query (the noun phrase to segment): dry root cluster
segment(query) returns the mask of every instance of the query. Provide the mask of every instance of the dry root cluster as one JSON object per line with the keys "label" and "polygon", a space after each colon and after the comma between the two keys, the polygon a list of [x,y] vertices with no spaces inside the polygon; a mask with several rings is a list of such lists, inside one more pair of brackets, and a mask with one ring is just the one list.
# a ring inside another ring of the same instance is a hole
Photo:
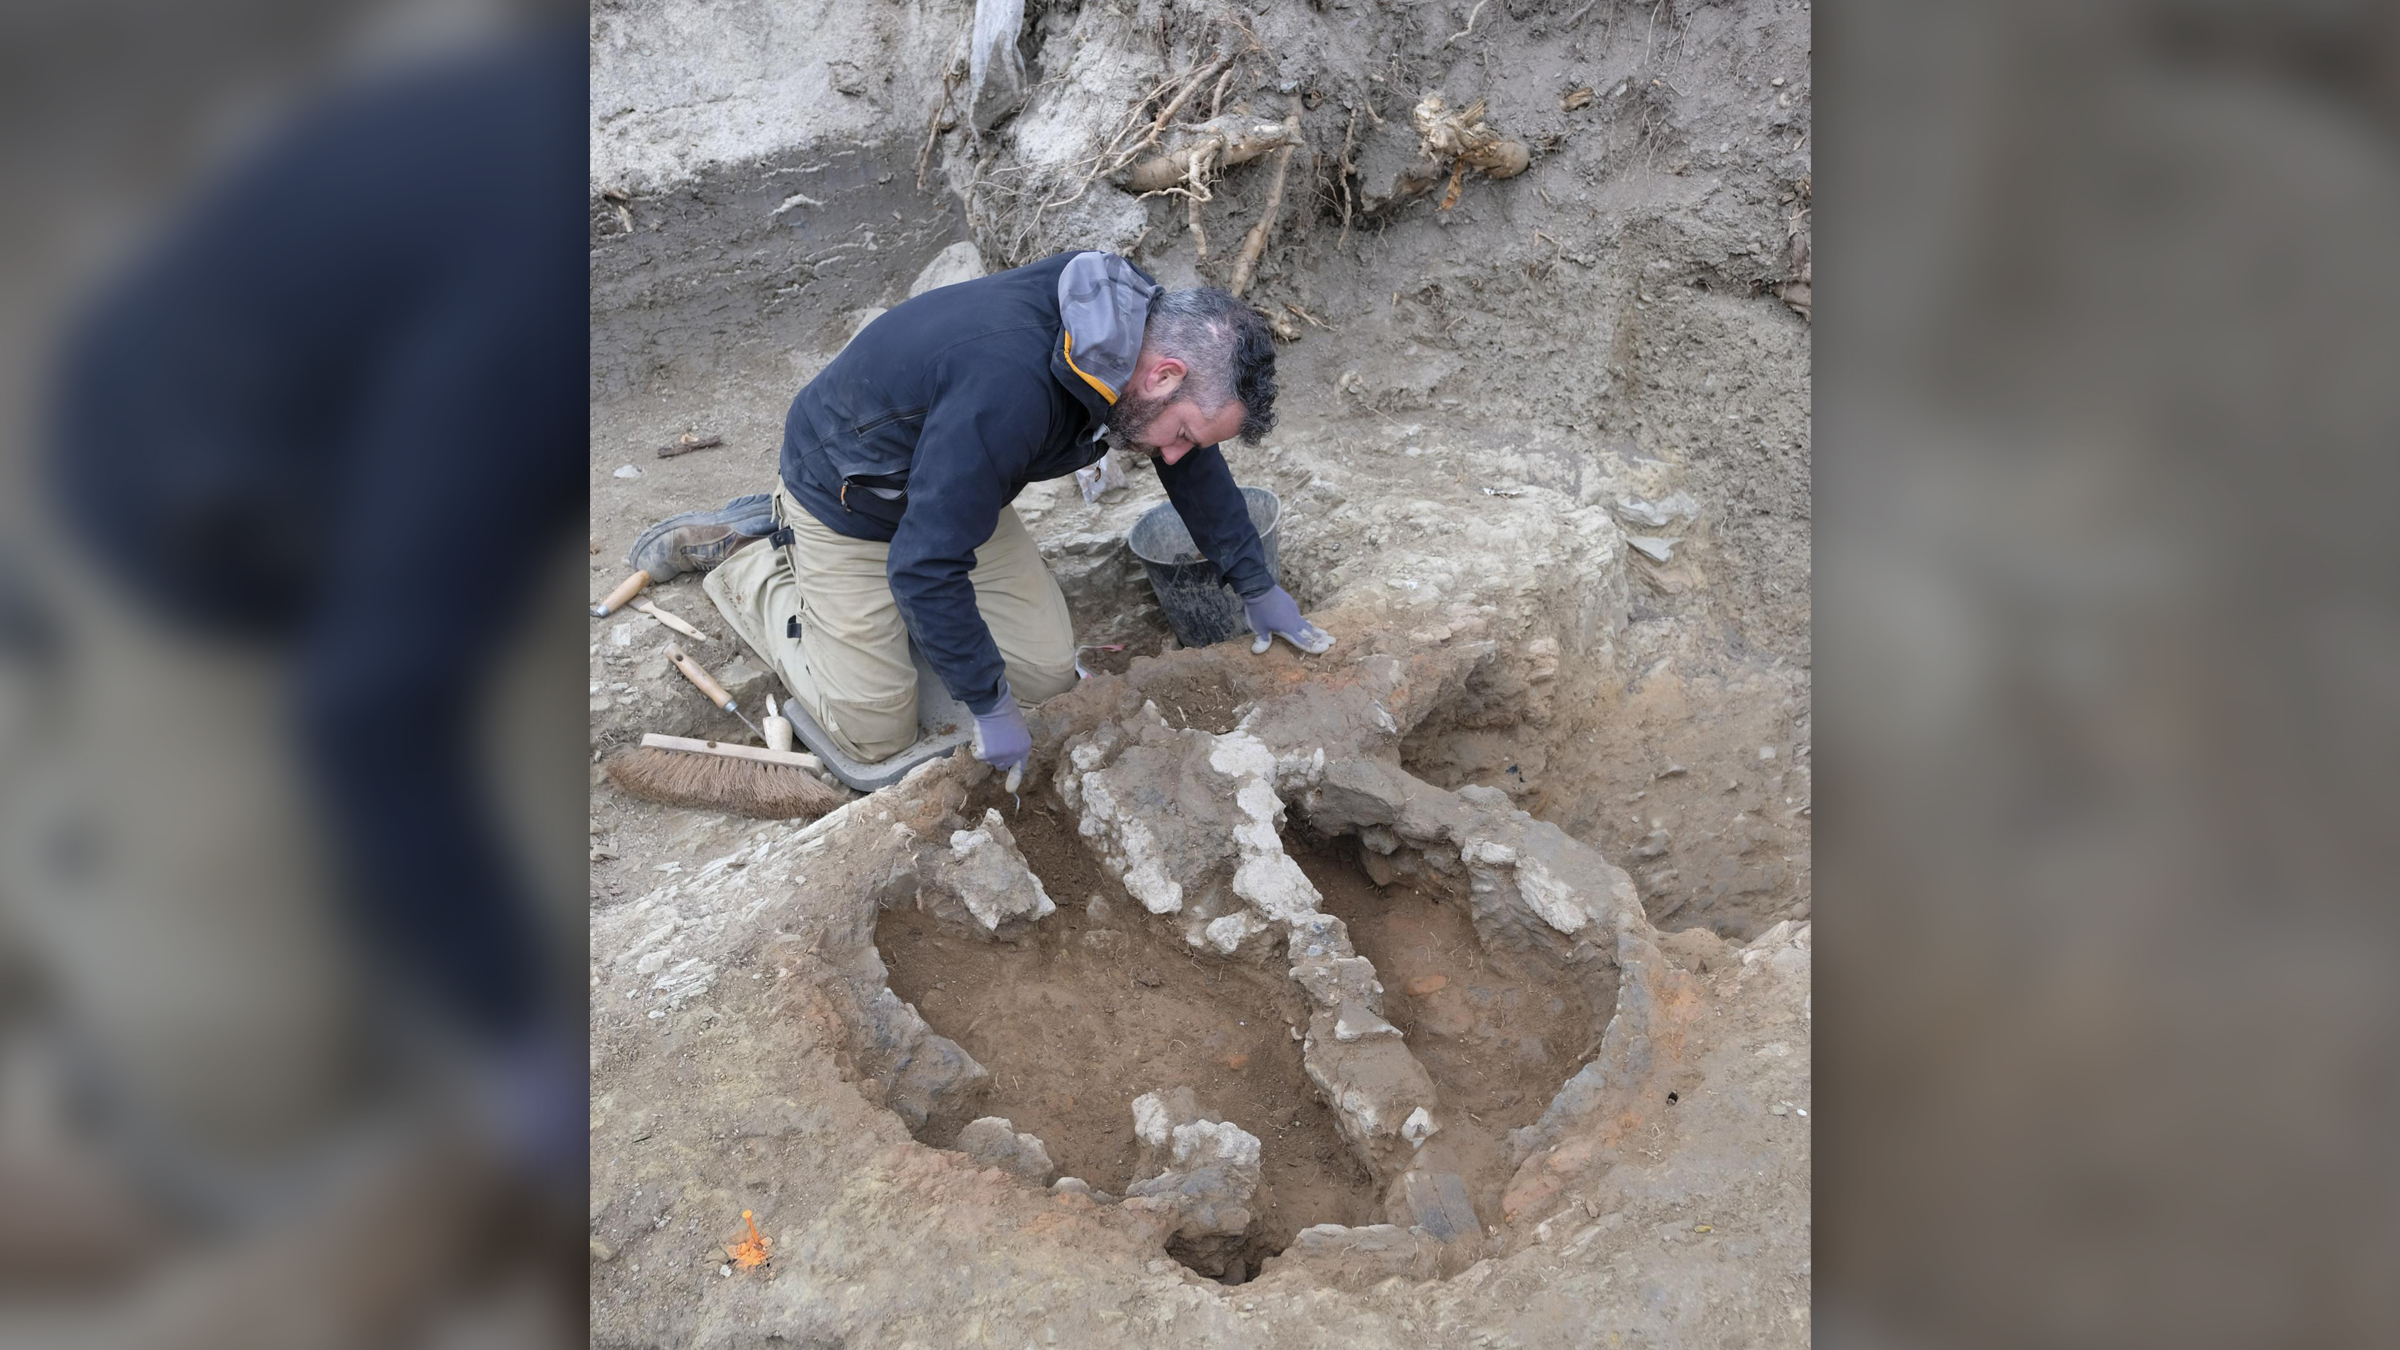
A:
{"label": "dry root cluster", "polygon": [[[1033,244],[1045,215],[1081,199],[1096,182],[1109,182],[1138,197],[1180,196],[1200,263],[1212,256],[1203,214],[1218,182],[1233,168],[1274,155],[1275,169],[1259,218],[1235,253],[1228,287],[1238,296],[1249,290],[1276,230],[1292,160],[1308,147],[1298,98],[1280,120],[1226,105],[1250,59],[1264,50],[1245,27],[1219,54],[1159,80],[1131,105],[1123,122],[1092,153],[1047,187],[1035,186],[1023,167],[983,165],[970,192],[970,215],[996,224],[995,208],[1012,223],[999,251],[1013,257],[1009,242]],[[1383,213],[1448,181],[1437,209],[1455,207],[1469,170],[1500,180],[1522,174],[1531,163],[1527,146],[1488,125],[1482,99],[1453,110],[1440,93],[1427,93],[1411,111],[1423,159],[1400,172],[1388,193],[1353,191],[1360,111],[1380,125],[1371,103],[1353,106],[1339,155],[1327,161],[1338,189],[1345,243],[1355,213]],[[920,174],[943,127],[955,120],[954,72],[931,116]],[[1298,336],[1288,319],[1272,320],[1286,339]],[[972,200],[986,193],[991,200],[978,212]]]}
{"label": "dry root cluster", "polygon": [[[1427,159],[1436,166],[1449,165],[1448,185],[1438,209],[1449,210],[1460,198],[1465,173],[1471,168],[1497,180],[1523,173],[1530,163],[1530,153],[1521,142],[1505,138],[1485,123],[1486,106],[1481,98],[1459,110],[1450,109],[1440,93],[1429,93],[1413,108],[1412,119]],[[1421,180],[1429,185],[1433,176],[1427,175]]]}

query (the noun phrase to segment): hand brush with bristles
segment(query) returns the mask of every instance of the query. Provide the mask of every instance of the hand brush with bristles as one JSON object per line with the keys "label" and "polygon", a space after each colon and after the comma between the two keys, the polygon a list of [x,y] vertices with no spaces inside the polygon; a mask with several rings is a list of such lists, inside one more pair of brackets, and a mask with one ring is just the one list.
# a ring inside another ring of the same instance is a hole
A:
{"label": "hand brush with bristles", "polygon": [[[814,776],[823,766],[815,756],[792,752],[793,726],[789,719],[777,716],[771,695],[763,737],[769,741],[769,749],[645,733],[641,747],[613,756],[605,770],[612,783],[629,794],[664,804],[736,813],[759,818],[794,818],[819,816],[841,802],[841,794]],[[732,709],[735,703],[707,671],[675,645],[667,653],[678,670],[715,705]]]}
{"label": "hand brush with bristles", "polygon": [[640,746],[612,757],[605,768],[609,780],[626,793],[668,805],[721,811],[761,818],[814,818],[840,804],[841,794],[817,778],[810,770],[819,763],[814,756],[647,733]]}

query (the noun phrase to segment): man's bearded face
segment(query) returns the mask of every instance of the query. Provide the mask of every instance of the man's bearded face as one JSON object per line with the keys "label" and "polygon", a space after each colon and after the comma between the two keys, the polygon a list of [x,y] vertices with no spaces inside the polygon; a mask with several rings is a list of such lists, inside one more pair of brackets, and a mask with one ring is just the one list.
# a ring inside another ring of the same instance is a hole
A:
{"label": "man's bearded face", "polygon": [[1215,415],[1204,415],[1195,401],[1188,399],[1176,400],[1172,391],[1164,395],[1145,397],[1127,393],[1112,408],[1107,427],[1116,435],[1118,444],[1142,452],[1171,467],[1202,446],[1215,445],[1239,435],[1245,415],[1242,404],[1230,399]]}
{"label": "man's bearded face", "polygon": [[1173,400],[1173,394],[1145,398],[1129,391],[1112,406],[1106,426],[1117,446],[1155,455],[1157,447],[1144,438]]}

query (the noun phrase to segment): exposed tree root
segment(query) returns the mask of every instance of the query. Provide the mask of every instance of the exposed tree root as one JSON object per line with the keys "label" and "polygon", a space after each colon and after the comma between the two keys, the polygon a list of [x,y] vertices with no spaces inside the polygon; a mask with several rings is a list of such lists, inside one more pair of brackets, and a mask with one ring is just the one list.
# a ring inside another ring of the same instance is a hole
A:
{"label": "exposed tree root", "polygon": [[1341,191],[1342,230],[1336,244],[1336,253],[1340,252],[1346,242],[1352,224],[1353,196],[1350,180],[1356,173],[1351,158],[1358,116],[1358,109],[1353,106],[1347,123],[1343,145],[1337,164],[1337,175]]}
{"label": "exposed tree root", "polygon": [[1203,223],[1203,209],[1205,202],[1212,198],[1206,183],[1211,167],[1211,152],[1204,148],[1187,165],[1189,187],[1184,191],[1187,198],[1187,220],[1196,244],[1196,262],[1205,262],[1208,256],[1208,242]]}
{"label": "exposed tree root", "polygon": [[953,68],[944,75],[942,95],[936,104],[929,121],[928,132],[917,164],[917,185],[920,192],[926,189],[932,152],[939,139],[940,132],[955,121],[952,115],[956,85],[966,74],[962,63],[954,63]]}
{"label": "exposed tree root", "polygon": [[1210,108],[1211,120],[1222,114],[1225,96],[1235,73],[1234,67],[1229,64],[1218,80],[1213,93]]}
{"label": "exposed tree root", "polygon": [[1193,172],[1203,159],[1211,169],[1227,168],[1262,157],[1275,150],[1299,143],[1296,125],[1284,122],[1269,122],[1237,113],[1183,129],[1180,143],[1172,150],[1135,163],[1120,181],[1124,188],[1139,193],[1162,192],[1197,185],[1206,174]]}
{"label": "exposed tree root", "polygon": [[1276,224],[1290,163],[1294,154],[1303,142],[1300,123],[1301,110],[1296,100],[1284,124],[1287,143],[1278,158],[1261,217],[1250,232],[1237,256],[1229,288],[1237,299],[1245,293]]}
{"label": "exposed tree root", "polygon": [[1202,83],[1222,71],[1230,71],[1232,56],[1222,56],[1194,71],[1157,115],[1141,140],[1119,153],[1098,176],[1114,175],[1135,161],[1142,153],[1158,144],[1161,137],[1183,106]]}

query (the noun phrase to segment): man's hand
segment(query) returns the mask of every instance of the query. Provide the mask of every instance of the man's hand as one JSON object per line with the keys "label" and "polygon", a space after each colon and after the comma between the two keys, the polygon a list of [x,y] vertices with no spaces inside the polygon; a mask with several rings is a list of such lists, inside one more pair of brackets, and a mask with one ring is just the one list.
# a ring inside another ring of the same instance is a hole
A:
{"label": "man's hand", "polygon": [[1284,588],[1277,586],[1268,592],[1243,602],[1255,637],[1253,653],[1264,653],[1274,636],[1281,636],[1302,651],[1311,654],[1320,654],[1334,645],[1334,637],[1303,618],[1295,601]]}
{"label": "man's hand", "polygon": [[1001,683],[1000,700],[989,713],[975,714],[973,751],[977,757],[996,768],[1004,770],[1021,767],[1029,760],[1032,749],[1029,728],[1005,680]]}

